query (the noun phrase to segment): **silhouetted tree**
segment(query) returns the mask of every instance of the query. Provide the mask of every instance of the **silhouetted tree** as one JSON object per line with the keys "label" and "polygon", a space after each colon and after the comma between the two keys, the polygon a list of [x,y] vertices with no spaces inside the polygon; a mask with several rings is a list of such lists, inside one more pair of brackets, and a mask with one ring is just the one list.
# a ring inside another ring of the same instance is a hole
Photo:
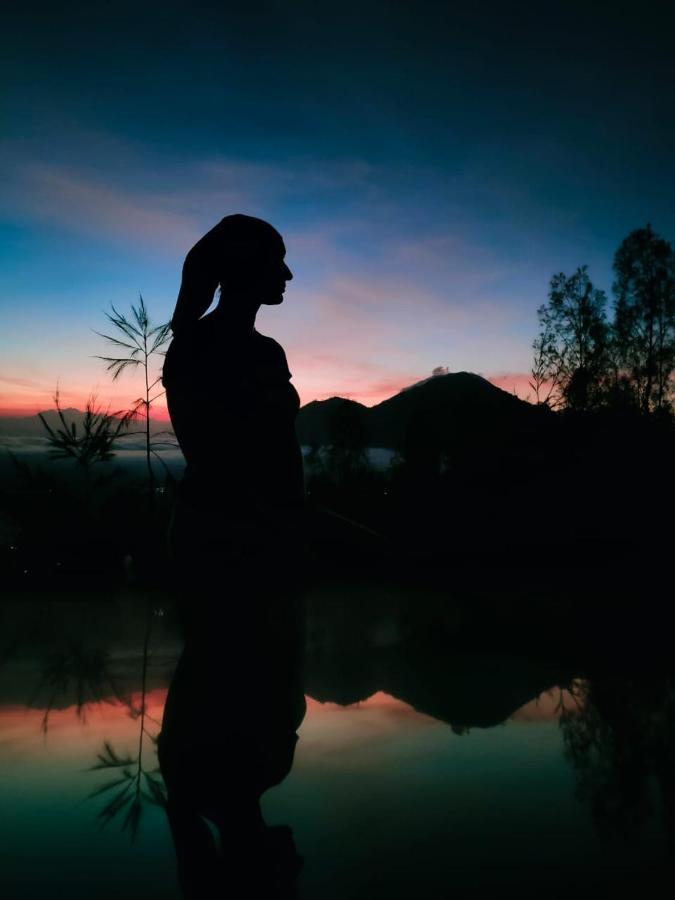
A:
{"label": "silhouetted tree", "polygon": [[537,403],[541,403],[551,406],[556,406],[559,398],[559,382],[560,372],[550,364],[554,356],[555,344],[555,334],[549,321],[543,321],[540,314],[541,331],[533,343],[534,357],[529,385],[534,392]]}
{"label": "silhouetted tree", "polygon": [[60,398],[58,388],[53,397],[61,427],[52,428],[42,413],[38,413],[40,419],[47,432],[47,438],[52,456],[63,459],[72,458],[83,475],[84,509],[86,518],[89,511],[91,487],[91,470],[93,465],[111,460],[114,456],[114,444],[126,433],[132,413],[110,412],[101,410],[96,404],[96,399],[92,394],[87,401],[84,415],[79,429],[76,422],[68,422],[60,405]]}
{"label": "silhouetted tree", "polygon": [[328,460],[330,468],[342,479],[347,478],[366,463],[366,450],[369,437],[358,406],[350,401],[345,400],[332,412],[328,422]]}
{"label": "silhouetted tree", "polygon": [[151,441],[151,404],[164,394],[162,390],[150,396],[161,380],[161,375],[151,381],[150,368],[150,360],[155,353],[163,355],[161,349],[171,337],[170,322],[152,328],[143,298],[141,295],[138,308],[131,304],[131,316],[127,318],[112,306],[112,313],[106,313],[107,318],[118,331],[124,340],[98,332],[94,332],[116,346],[129,351],[127,356],[117,358],[97,356],[108,363],[107,371],[112,372],[113,382],[129,367],[134,368],[141,367],[144,377],[144,395],[135,401],[131,413],[135,415],[142,415],[145,419],[146,458],[151,499],[154,492],[154,476],[151,460],[152,455],[158,456],[155,443]]}
{"label": "silhouetted tree", "polygon": [[644,228],[635,230],[624,239],[616,253],[613,266],[616,278],[613,288],[616,299],[613,338],[618,370],[628,376],[640,408],[645,412],[668,408],[675,362],[675,254],[670,243],[656,234],[649,224]]}
{"label": "silhouetted tree", "polygon": [[605,313],[606,296],[602,290],[595,288],[588,275],[587,266],[580,266],[570,277],[561,272],[551,277],[548,303],[541,306],[538,311],[541,332],[533,345],[535,352],[535,363],[532,374],[532,386],[540,401],[542,387],[547,386],[546,400],[550,405],[586,409],[598,403],[601,382],[607,366],[608,328]]}

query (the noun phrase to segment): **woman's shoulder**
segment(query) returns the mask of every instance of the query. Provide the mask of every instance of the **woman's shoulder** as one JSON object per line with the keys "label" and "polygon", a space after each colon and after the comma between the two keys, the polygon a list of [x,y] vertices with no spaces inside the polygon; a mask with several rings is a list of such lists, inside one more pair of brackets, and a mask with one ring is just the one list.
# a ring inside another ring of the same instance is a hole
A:
{"label": "woman's shoulder", "polygon": [[283,366],[290,379],[291,375],[288,369],[287,359],[283,347],[274,339],[266,335],[264,335],[254,330],[254,337],[258,345],[260,354],[269,362],[278,365]]}
{"label": "woman's shoulder", "polygon": [[222,356],[216,353],[216,347],[207,329],[193,327],[189,329],[183,329],[173,337],[167,349],[162,369],[162,381],[164,386],[175,383],[188,381],[194,378],[200,379],[217,359],[222,366]]}
{"label": "woman's shoulder", "polygon": [[[225,372],[242,370],[247,367],[246,359],[257,360],[257,364],[277,371],[281,370],[286,378],[291,378],[284,349],[275,339],[254,330],[253,337],[253,345],[249,344],[240,346],[235,345],[223,347],[223,335],[214,334],[212,329],[202,326],[174,336],[166,352],[162,375],[162,380],[165,387],[177,382],[184,382],[207,375],[222,377]],[[253,357],[248,356],[253,348]]]}
{"label": "woman's shoulder", "polygon": [[254,338],[260,346],[273,350],[277,350],[283,353],[283,349],[279,343],[273,338],[267,335],[261,333],[254,328],[253,333]]}

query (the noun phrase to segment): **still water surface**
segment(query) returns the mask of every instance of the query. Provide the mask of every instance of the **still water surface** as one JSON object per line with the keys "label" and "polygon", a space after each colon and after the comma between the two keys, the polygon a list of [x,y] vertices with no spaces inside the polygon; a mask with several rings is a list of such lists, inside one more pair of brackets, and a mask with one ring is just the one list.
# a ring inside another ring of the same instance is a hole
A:
{"label": "still water surface", "polygon": [[[449,651],[435,628],[433,639],[407,607],[352,608],[316,598],[309,608],[305,684],[307,707],[290,775],[262,798],[267,823],[290,825],[303,865],[296,884],[299,898],[539,896],[602,896],[653,883],[650,896],[666,895],[656,879],[671,876],[675,802],[675,702],[668,675],[644,678],[633,672],[584,671],[532,655]],[[3,620],[16,623],[16,640],[7,644],[0,673],[0,870],[4,900],[50,896],[69,898],[180,897],[173,844],[165,810],[146,789],[134,839],[122,815],[100,816],[117,789],[90,794],[118,778],[122,767],[91,768],[105,760],[129,758],[132,775],[141,770],[143,784],[159,783],[154,742],[180,641],[169,612],[154,597],[149,633],[138,597],[98,606],[37,601],[3,609]],[[226,716],[233,685],[223,685],[222,702],[213,704],[213,720]],[[266,695],[258,691],[245,698],[254,713],[265,711]],[[142,682],[144,642],[148,636],[145,693]]]}

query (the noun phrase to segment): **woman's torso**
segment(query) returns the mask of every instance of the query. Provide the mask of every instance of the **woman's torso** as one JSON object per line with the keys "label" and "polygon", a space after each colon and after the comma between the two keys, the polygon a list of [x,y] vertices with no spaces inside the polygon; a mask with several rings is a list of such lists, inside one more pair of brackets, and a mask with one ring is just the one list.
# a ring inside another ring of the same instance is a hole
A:
{"label": "woman's torso", "polygon": [[284,351],[276,341],[254,331],[248,335],[234,336],[206,316],[188,333],[174,338],[167,352],[163,373],[169,411],[176,436],[186,460],[186,469],[180,493],[183,502],[197,507],[230,506],[294,507],[302,504],[304,498],[302,456],[295,432],[295,419],[299,406],[299,397],[291,381]]}

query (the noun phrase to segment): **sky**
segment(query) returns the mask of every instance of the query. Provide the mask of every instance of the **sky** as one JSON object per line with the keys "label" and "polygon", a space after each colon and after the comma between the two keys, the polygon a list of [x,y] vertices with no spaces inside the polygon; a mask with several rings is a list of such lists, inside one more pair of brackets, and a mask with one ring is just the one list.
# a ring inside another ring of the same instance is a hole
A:
{"label": "sky", "polygon": [[223,216],[238,211],[267,219],[283,234],[293,277],[281,306],[261,309],[256,328],[281,342],[303,403],[340,394],[373,405],[440,367],[477,372],[525,398],[537,318],[552,273],[588,264],[592,280],[611,295],[612,256],[622,238],[648,222],[667,239],[675,240],[675,56],[671,47],[675,14],[670,3],[508,2],[308,2],[120,3],[20,3],[3,12],[0,118],[0,414],[27,414],[50,407],[57,382],[63,405],[82,407],[90,392],[117,411],[140,395],[140,383],[125,374],[113,385],[97,355],[107,355],[105,310],[128,311],[141,293],[156,324],[171,318],[186,250]]}

